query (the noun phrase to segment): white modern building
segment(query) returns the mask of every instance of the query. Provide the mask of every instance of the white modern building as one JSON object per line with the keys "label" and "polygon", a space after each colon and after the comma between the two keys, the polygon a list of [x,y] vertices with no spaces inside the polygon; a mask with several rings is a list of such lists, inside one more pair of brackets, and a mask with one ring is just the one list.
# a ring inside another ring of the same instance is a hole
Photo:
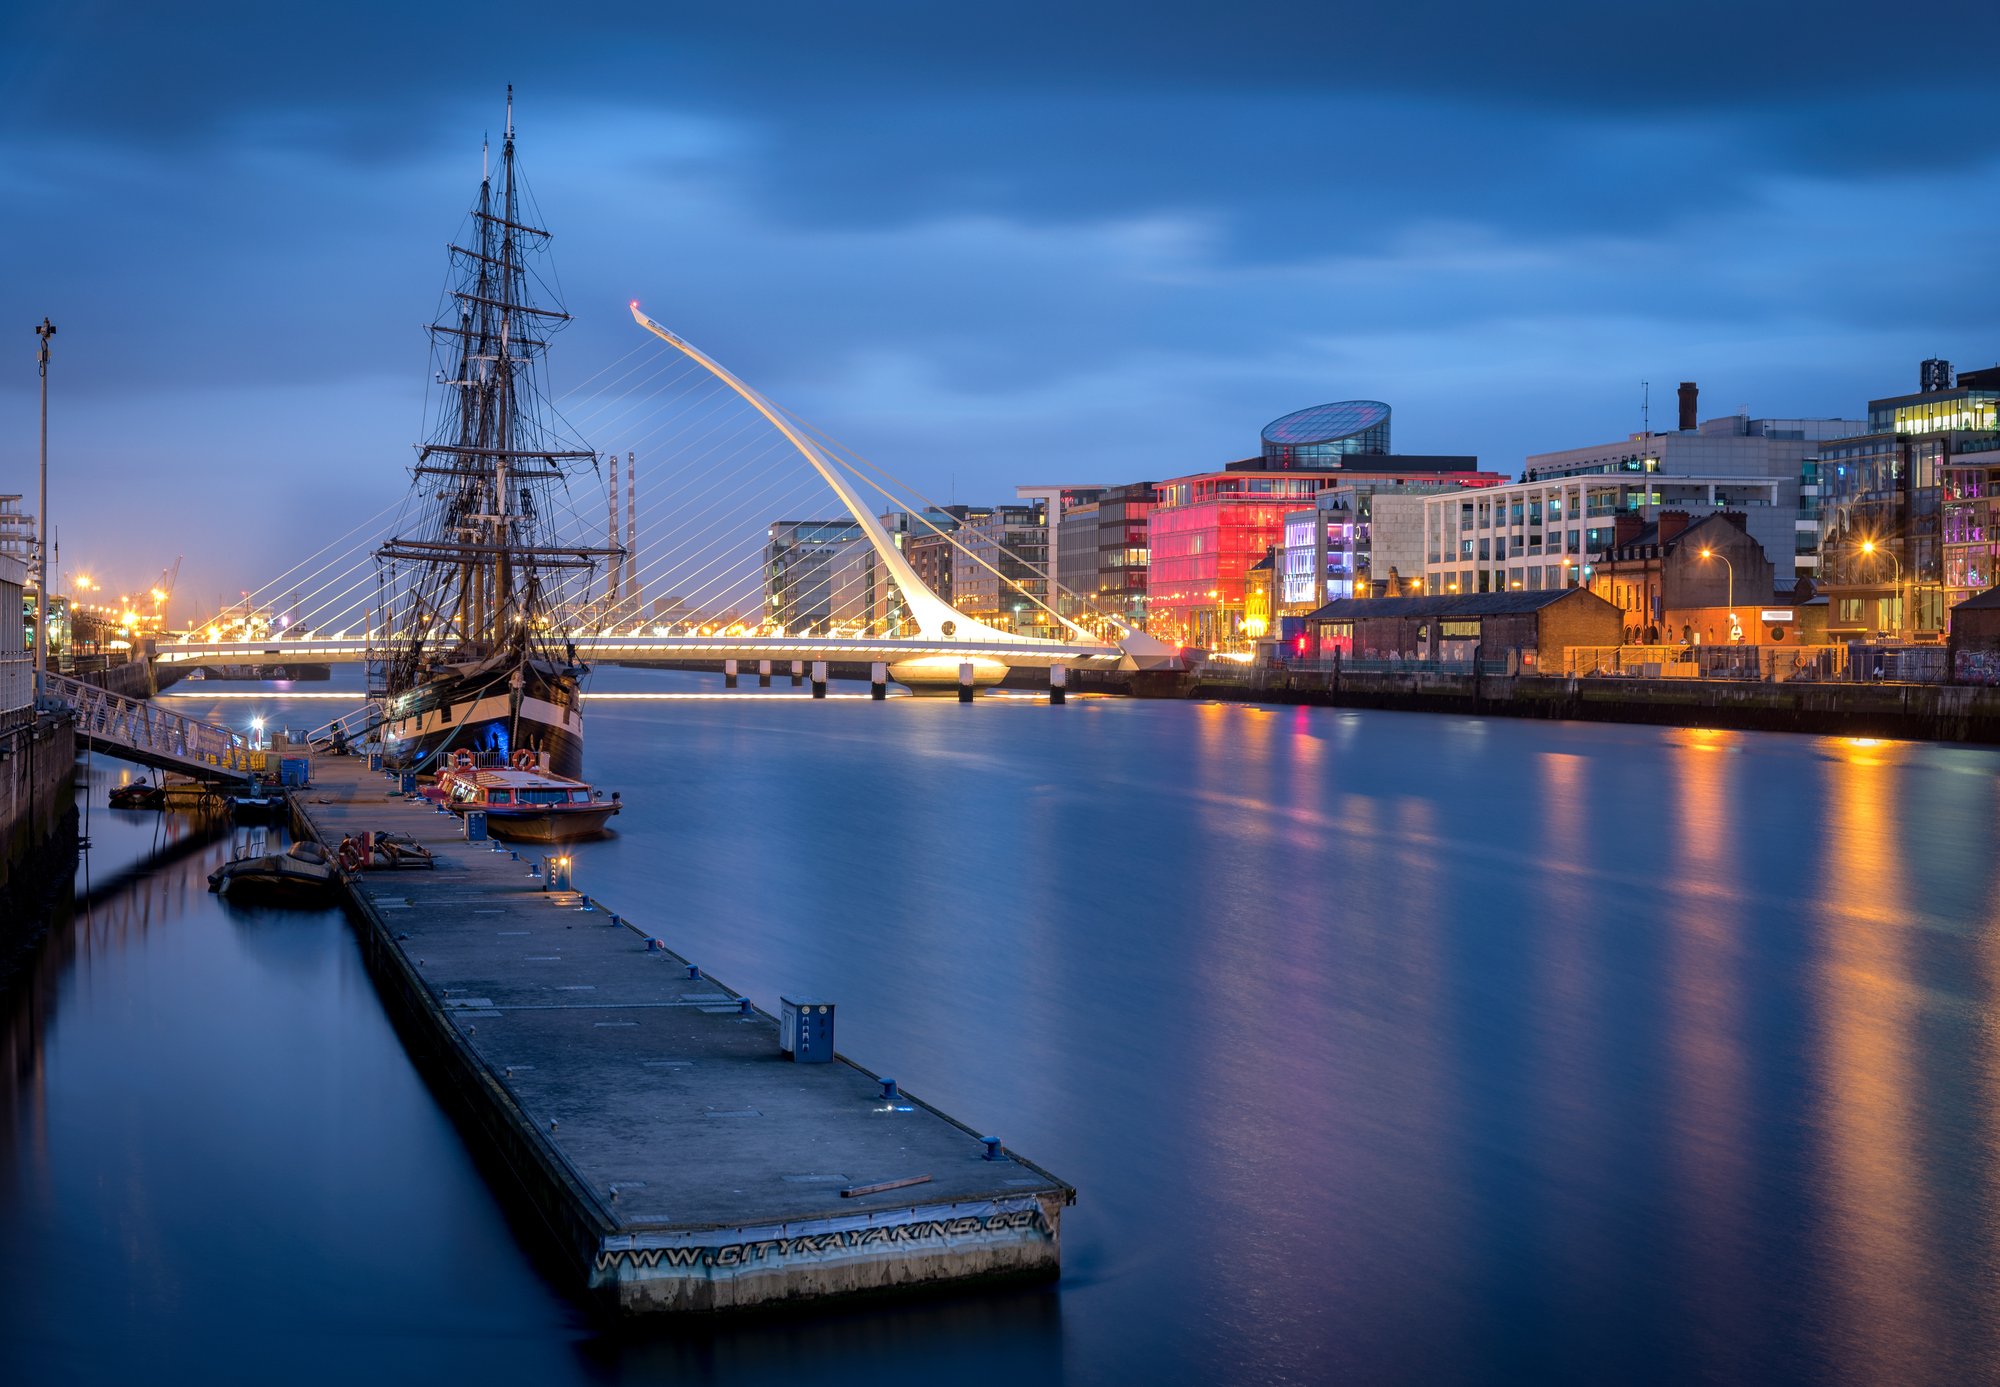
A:
{"label": "white modern building", "polygon": [[1284,516],[1283,545],[1278,556],[1280,612],[1302,615],[1340,597],[1409,594],[1421,591],[1426,573],[1426,500],[1434,496],[1472,492],[1456,482],[1403,482],[1387,485],[1380,483],[1346,484],[1318,493],[1314,509],[1289,512]]}
{"label": "white modern building", "polygon": [[1653,521],[1661,509],[1682,509],[1697,517],[1719,510],[1743,511],[1749,532],[1769,555],[1780,587],[1814,571],[1819,547],[1817,468],[1820,445],[1866,432],[1867,423],[1853,420],[1752,418],[1741,413],[1694,425],[1694,387],[1683,386],[1681,430],[1635,434],[1617,442],[1530,456],[1522,481],[1471,495],[1431,498],[1425,504],[1425,588],[1433,593],[1527,590],[1587,584],[1591,560],[1612,544],[1620,514]]}

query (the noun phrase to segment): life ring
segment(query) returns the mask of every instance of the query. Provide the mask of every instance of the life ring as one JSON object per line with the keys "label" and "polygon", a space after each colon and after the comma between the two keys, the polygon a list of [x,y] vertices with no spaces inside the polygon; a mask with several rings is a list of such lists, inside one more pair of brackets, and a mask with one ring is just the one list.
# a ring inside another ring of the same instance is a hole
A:
{"label": "life ring", "polygon": [[475,762],[474,754],[468,749],[460,748],[453,755],[452,763],[455,768],[462,771],[472,769]]}
{"label": "life ring", "polygon": [[345,837],[337,849],[337,860],[340,867],[350,873],[361,870],[363,862],[362,852],[359,845],[350,837]]}
{"label": "life ring", "polygon": [[526,747],[515,751],[510,761],[516,769],[525,770],[534,770],[539,768],[539,758],[536,752]]}

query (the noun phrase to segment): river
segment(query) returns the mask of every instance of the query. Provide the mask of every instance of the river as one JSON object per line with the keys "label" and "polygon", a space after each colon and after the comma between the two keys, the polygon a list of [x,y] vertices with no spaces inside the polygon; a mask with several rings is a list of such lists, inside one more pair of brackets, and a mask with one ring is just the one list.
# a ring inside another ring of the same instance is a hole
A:
{"label": "river", "polygon": [[[616,836],[577,851],[577,882],[767,1008],[796,988],[837,1000],[841,1048],[1075,1183],[1059,1287],[629,1335],[596,1326],[490,1186],[390,1029],[343,917],[227,908],[204,890],[226,841],[140,873],[61,924],[0,1025],[0,1378],[27,1383],[198,1377],[206,1381],[777,1382],[1965,1382],[2000,1378],[2000,868],[1994,849],[2000,754],[1958,747],[1685,730],[1126,700],[796,701],[747,693],[732,698],[593,701],[587,771],[626,799]],[[107,811],[102,791],[130,771],[96,757],[87,872],[95,886],[151,849],[161,817]],[[338,703],[210,697],[196,686],[173,705],[224,720],[317,723]],[[686,692],[715,686],[699,676],[606,671],[595,691]]]}

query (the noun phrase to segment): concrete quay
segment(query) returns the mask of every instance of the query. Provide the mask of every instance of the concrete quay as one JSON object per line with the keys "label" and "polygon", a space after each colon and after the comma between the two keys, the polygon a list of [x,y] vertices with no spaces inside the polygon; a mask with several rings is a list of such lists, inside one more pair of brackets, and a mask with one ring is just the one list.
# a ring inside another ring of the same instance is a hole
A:
{"label": "concrete quay", "polygon": [[1061,1210],[1076,1197],[1072,1187],[1010,1152],[993,1159],[978,1133],[848,1062],[796,1063],[780,1051],[778,1021],[651,939],[662,927],[624,920],[577,893],[546,891],[528,867],[560,849],[517,844],[520,857],[463,839],[459,820],[395,796],[393,785],[359,758],[316,756],[311,787],[291,793],[295,828],[331,847],[364,831],[410,833],[434,853],[435,869],[376,869],[354,876],[348,891],[370,970],[419,1063],[547,1225],[594,1300],[620,1314],[713,1312],[984,1280],[1053,1278],[1059,1274]]}

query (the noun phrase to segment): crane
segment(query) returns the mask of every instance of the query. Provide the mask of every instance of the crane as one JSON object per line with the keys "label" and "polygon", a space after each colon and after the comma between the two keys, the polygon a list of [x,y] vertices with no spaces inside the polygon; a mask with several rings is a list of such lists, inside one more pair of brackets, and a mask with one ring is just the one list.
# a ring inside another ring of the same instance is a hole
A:
{"label": "crane", "polygon": [[163,569],[159,580],[150,593],[154,606],[154,614],[156,628],[164,626],[166,619],[166,608],[172,594],[184,556],[177,555],[170,568]]}

